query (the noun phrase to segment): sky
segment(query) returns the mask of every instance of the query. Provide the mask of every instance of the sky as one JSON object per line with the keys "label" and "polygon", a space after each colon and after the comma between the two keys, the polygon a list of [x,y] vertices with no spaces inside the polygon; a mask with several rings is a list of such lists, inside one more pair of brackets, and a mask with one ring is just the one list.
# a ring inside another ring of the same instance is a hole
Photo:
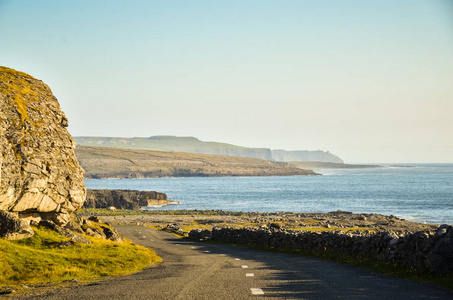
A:
{"label": "sky", "polygon": [[194,136],[202,140],[223,142],[250,147],[293,150],[325,150],[339,156],[347,163],[406,163],[453,162],[453,1],[447,0],[380,0],[306,1],[230,0],[226,1],[206,0],[119,1],[83,0],[0,0],[0,64],[27,73],[49,85],[69,120],[69,131],[74,136],[144,137],[158,135]]}

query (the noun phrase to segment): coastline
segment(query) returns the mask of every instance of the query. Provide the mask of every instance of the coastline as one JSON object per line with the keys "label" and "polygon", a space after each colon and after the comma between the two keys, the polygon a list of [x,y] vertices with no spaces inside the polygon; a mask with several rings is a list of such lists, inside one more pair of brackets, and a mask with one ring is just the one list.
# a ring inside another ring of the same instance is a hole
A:
{"label": "coastline", "polygon": [[240,212],[217,210],[142,210],[138,211],[124,210],[119,210],[111,212],[106,210],[84,209],[81,215],[92,216],[97,216],[105,222],[113,224],[138,224],[146,226],[159,227],[163,228],[169,225],[175,225],[187,232],[194,228],[211,229],[215,227],[235,227],[240,228],[244,227],[259,228],[274,223],[280,227],[295,230],[304,230],[313,232],[338,231],[360,233],[370,233],[390,231],[400,234],[405,234],[419,231],[434,230],[438,228],[439,224],[426,224],[405,220],[392,215],[371,214],[367,213],[359,214],[339,210],[326,213],[306,213],[284,212],[267,213],[251,212]]}
{"label": "coastline", "polygon": [[[427,276],[437,283],[437,278],[446,278],[445,282],[446,286],[451,286],[449,279],[453,273],[453,261],[451,254],[453,226],[445,225],[424,224],[403,220],[397,217],[374,214],[357,214],[341,211],[325,213],[236,213],[221,211],[156,211],[152,214],[143,214],[99,216],[103,221],[118,225],[128,225],[143,226],[172,232],[181,237],[200,242],[210,242],[244,246],[263,250],[280,251],[329,259],[378,270],[383,268],[391,273],[410,277]],[[85,214],[95,213],[85,211]]]}
{"label": "coastline", "polygon": [[82,146],[76,146],[75,153],[82,167],[85,171],[85,179],[102,179],[113,178],[120,179],[143,178],[188,177],[223,177],[246,176],[282,176],[305,175],[320,175],[312,170],[308,170],[295,167],[285,163],[253,158],[202,154],[178,152],[173,152],[109,148]]}

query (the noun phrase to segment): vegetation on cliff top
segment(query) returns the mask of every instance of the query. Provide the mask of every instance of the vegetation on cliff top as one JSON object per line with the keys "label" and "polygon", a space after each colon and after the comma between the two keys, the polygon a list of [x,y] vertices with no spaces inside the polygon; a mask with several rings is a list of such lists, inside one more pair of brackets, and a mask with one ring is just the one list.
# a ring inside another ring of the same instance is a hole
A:
{"label": "vegetation on cliff top", "polygon": [[221,176],[257,176],[302,175],[317,175],[313,171],[292,167],[285,163],[276,162],[252,158],[201,154],[174,152],[122,149],[98,147],[80,146],[76,146],[75,153],[81,165],[84,169],[86,178],[141,178],[164,177]]}
{"label": "vegetation on cliff top", "polygon": [[35,284],[46,282],[62,282],[66,280],[75,279],[86,281],[106,276],[126,275],[131,274],[162,260],[152,250],[132,243],[128,241],[120,243],[84,235],[93,244],[82,244],[78,243],[61,248],[57,246],[69,239],[49,229],[41,227],[34,227],[35,235],[27,239],[15,241],[0,240],[0,286],[13,286]]}
{"label": "vegetation on cliff top", "polygon": [[20,117],[22,124],[25,120],[29,120],[27,109],[27,103],[30,101],[36,101],[38,94],[34,89],[39,87],[30,84],[30,80],[34,78],[29,75],[25,73],[21,72],[5,67],[0,67],[0,92],[7,97],[12,97],[18,113]]}

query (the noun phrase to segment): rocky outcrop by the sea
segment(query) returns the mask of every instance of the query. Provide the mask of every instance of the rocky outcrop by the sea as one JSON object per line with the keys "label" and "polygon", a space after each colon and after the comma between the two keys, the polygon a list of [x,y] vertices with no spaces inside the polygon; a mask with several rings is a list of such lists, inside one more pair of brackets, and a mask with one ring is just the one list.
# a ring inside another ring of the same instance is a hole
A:
{"label": "rocky outcrop by the sea", "polygon": [[179,204],[178,201],[169,201],[166,194],[153,191],[120,190],[90,189],[88,189],[86,201],[84,204],[84,208],[106,208],[113,207],[117,209],[124,209],[137,210],[143,207],[159,206],[163,206],[171,204]]}
{"label": "rocky outcrop by the sea", "polygon": [[26,74],[6,67],[0,67],[0,147],[1,151],[0,162],[0,210],[13,213],[17,216],[28,221],[50,220],[59,225],[65,226],[70,221],[70,213],[81,207],[85,199],[84,174],[74,154],[75,145],[73,139],[67,130],[68,122],[51,90],[45,83]]}

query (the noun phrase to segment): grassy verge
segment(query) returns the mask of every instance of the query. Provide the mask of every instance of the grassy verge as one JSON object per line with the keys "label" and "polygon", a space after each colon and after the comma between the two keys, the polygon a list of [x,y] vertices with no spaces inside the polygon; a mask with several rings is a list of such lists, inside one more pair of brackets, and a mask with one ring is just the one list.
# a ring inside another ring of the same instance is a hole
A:
{"label": "grassy verge", "polygon": [[56,246],[68,239],[49,229],[34,227],[35,235],[27,239],[16,241],[9,241],[0,239],[0,286],[32,285],[47,282],[53,282],[57,283],[72,279],[77,279],[81,281],[89,281],[106,276],[128,275],[143,269],[162,260],[152,250],[132,243],[128,241],[120,243],[88,236],[84,236],[94,243],[90,244],[75,244],[61,249]]}

